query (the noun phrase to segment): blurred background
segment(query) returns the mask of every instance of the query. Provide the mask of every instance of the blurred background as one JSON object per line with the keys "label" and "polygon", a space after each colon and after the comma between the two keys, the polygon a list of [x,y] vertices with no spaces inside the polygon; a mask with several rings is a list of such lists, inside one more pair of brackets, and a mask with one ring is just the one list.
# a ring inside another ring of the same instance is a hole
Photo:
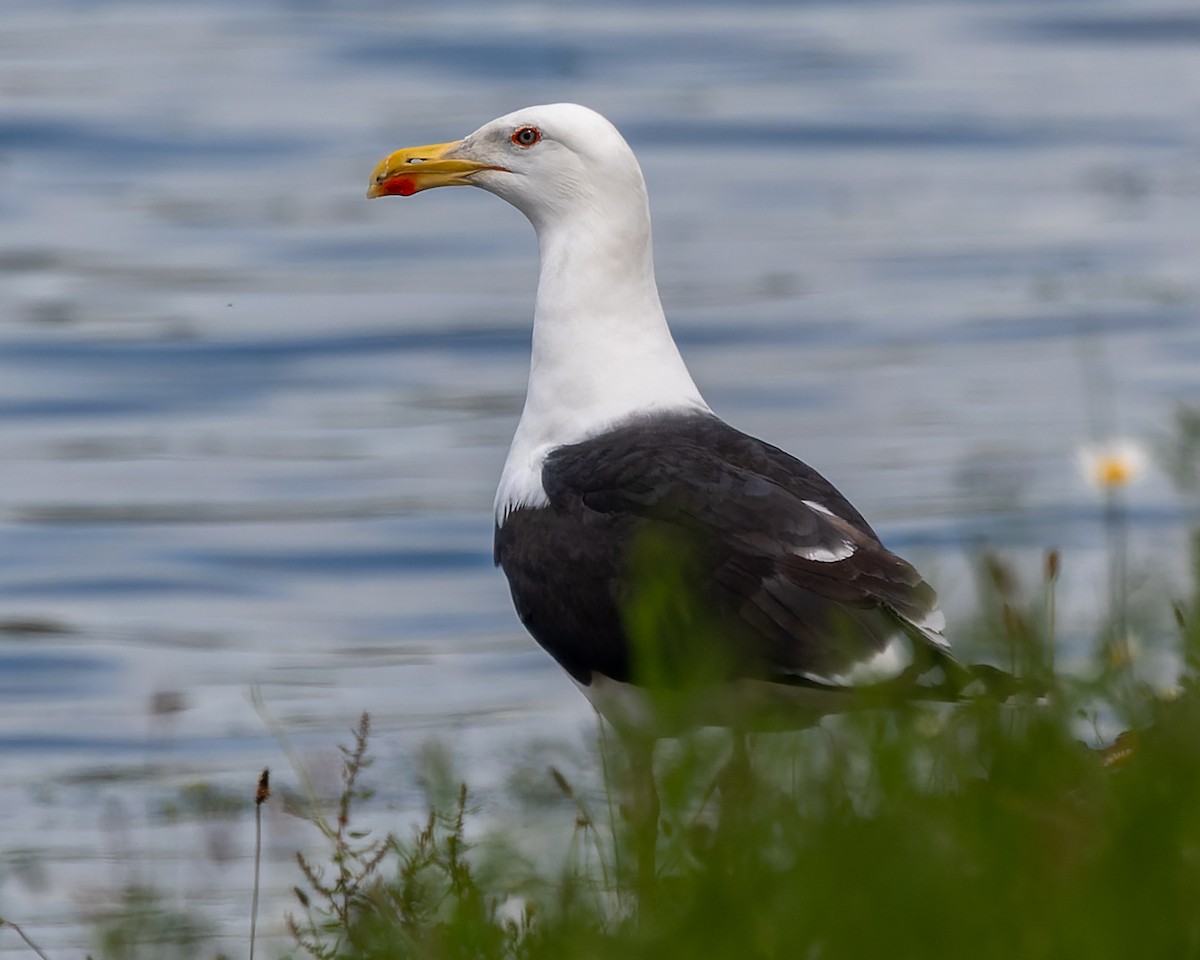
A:
{"label": "blurred background", "polygon": [[[370,709],[379,761],[373,773],[393,830],[420,802],[409,758],[432,736],[453,747],[486,803],[502,804],[505,776],[533,736],[588,737],[591,712],[560,671],[522,632],[491,559],[492,493],[522,403],[537,263],[532,229],[495,197],[467,189],[368,204],[367,177],[379,157],[400,146],[459,138],[493,117],[529,103],[578,100],[610,116],[640,156],[651,192],[660,287],[680,345],[706,398],[729,422],[790,450],[828,475],[943,594],[952,624],[972,608],[969,558],[982,544],[1000,547],[1036,580],[1045,548],[1063,548],[1063,637],[1091,630],[1106,583],[1102,499],[1079,466],[1084,445],[1130,436],[1149,461],[1128,493],[1131,578],[1182,570],[1186,505],[1152,461],[1178,404],[1200,404],[1200,16],[1189,0],[772,3],[368,2],[42,0],[0,5],[0,810],[0,912],[64,949],[111,890],[134,881],[160,886],[244,939],[250,878],[250,800],[259,769],[295,780],[252,690],[320,779],[337,773],[333,746]],[[312,830],[278,812],[270,818],[265,918],[277,925],[292,855]],[[26,953],[15,939],[0,938],[0,953]]]}

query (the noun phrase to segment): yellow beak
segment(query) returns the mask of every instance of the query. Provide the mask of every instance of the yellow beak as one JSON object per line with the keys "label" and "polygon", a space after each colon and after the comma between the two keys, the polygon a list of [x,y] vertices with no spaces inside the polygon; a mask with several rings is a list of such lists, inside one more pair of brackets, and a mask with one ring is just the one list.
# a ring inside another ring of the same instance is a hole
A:
{"label": "yellow beak", "polygon": [[463,141],[406,148],[393,152],[378,164],[373,172],[367,196],[371,198],[394,195],[409,196],[420,191],[441,186],[468,184],[471,175],[482,170],[499,168],[466,158],[453,156]]}

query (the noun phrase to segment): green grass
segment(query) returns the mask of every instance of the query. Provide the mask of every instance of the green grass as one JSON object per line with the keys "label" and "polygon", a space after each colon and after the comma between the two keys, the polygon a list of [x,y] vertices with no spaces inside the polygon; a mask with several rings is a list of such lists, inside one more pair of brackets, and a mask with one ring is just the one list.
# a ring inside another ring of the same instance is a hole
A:
{"label": "green grass", "polygon": [[[811,730],[751,737],[746,762],[733,764],[732,735],[710,729],[659,743],[655,771],[662,801],[656,881],[647,887],[634,877],[635,847],[618,786],[578,788],[551,767],[542,776],[558,799],[526,810],[540,834],[570,839],[559,846],[509,832],[476,814],[467,785],[457,785],[444,762],[427,773],[430,813],[412,827],[376,837],[356,827],[357,810],[371,799],[370,729],[366,715],[343,752],[343,789],[331,806],[299,805],[326,846],[323,857],[297,856],[289,957],[328,960],[411,958],[418,960],[539,960],[545,958],[921,958],[1200,957],[1200,592],[1173,602],[1156,654],[1173,653],[1179,672],[1166,692],[1140,675],[1141,661],[1113,655],[1110,630],[1100,629],[1091,666],[1063,674],[1050,657],[1053,578],[1023,596],[1005,567],[990,559],[979,566],[986,593],[977,624],[963,630],[974,649],[1036,681],[1043,694],[945,704],[900,704],[827,719]],[[130,888],[95,925],[95,959],[213,957],[202,925],[143,888]],[[620,769],[620,745],[609,741],[590,761],[596,771]],[[1118,740],[1099,731],[1131,731]]]}

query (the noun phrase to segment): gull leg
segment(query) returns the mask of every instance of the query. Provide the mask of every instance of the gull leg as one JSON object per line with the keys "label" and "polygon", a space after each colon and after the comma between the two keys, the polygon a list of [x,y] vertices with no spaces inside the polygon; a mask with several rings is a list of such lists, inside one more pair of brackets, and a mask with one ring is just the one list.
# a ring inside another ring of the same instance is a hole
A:
{"label": "gull leg", "polygon": [[657,841],[660,804],[654,779],[653,760],[655,740],[643,738],[628,738],[625,743],[629,774],[627,815],[632,836],[636,871],[635,878],[636,890],[639,900],[643,900],[654,889],[657,872]]}
{"label": "gull leg", "polygon": [[735,827],[741,823],[753,789],[753,774],[749,758],[748,743],[748,735],[740,731],[734,731],[731,754],[718,775],[717,784],[720,794],[719,822],[723,827]]}
{"label": "gull leg", "polygon": [[749,790],[752,778],[746,733],[738,731],[733,733],[733,740],[731,754],[720,774],[720,788],[723,795],[739,800],[744,799]]}

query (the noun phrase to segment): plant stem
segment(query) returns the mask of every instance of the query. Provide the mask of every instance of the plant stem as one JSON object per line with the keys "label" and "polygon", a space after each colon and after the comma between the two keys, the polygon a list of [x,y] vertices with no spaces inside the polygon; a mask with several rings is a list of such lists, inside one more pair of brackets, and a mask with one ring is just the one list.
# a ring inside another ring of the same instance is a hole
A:
{"label": "plant stem", "polygon": [[13,929],[17,934],[34,953],[43,960],[49,960],[46,954],[26,935],[21,926],[14,922],[0,918],[0,926],[7,926]]}
{"label": "plant stem", "polygon": [[249,960],[254,960],[258,908],[259,904],[262,827],[262,806],[269,797],[269,770],[264,768],[257,785],[255,796],[255,838],[254,871],[251,911],[250,942],[249,947]]}

